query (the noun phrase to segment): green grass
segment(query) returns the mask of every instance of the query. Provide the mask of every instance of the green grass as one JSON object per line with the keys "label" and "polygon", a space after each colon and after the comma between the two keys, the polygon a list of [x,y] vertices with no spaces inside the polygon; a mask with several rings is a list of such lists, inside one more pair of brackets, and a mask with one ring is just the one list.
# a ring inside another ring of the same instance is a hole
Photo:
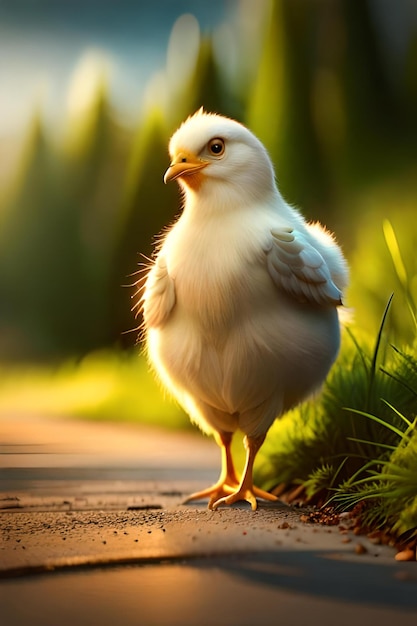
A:
{"label": "green grass", "polygon": [[144,357],[134,352],[127,353],[104,351],[91,354],[80,361],[66,362],[58,367],[42,366],[33,367],[23,366],[12,368],[6,366],[0,367],[0,412],[12,414],[18,412],[60,416],[68,416],[96,420],[134,421],[172,428],[189,428],[189,420],[177,405],[168,399],[149,371]]}
{"label": "green grass", "polygon": [[330,374],[319,397],[305,403],[275,423],[261,452],[261,461],[257,471],[257,480],[269,489],[280,484],[303,485],[308,500],[326,504],[331,503],[341,510],[350,510],[361,503],[361,519],[365,528],[380,528],[397,536],[417,534],[417,353],[414,345],[402,350],[390,344],[389,337],[384,336],[384,328],[389,312],[389,304],[384,313],[380,329],[374,344],[359,342],[351,331],[345,334],[342,354]]}

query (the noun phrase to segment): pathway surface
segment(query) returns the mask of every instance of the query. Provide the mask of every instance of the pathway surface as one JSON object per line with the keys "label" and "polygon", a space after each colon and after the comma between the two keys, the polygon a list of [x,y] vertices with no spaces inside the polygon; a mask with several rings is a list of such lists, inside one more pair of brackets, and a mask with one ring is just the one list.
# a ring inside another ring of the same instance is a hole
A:
{"label": "pathway surface", "polygon": [[69,626],[198,625],[258,626],[283,622],[287,625],[309,624],[391,624],[395,620],[406,626],[417,623],[417,563],[396,563],[393,549],[354,535],[344,523],[329,527],[301,522],[303,511],[280,503],[262,504],[255,513],[246,505],[209,511],[204,503],[182,504],[184,495],[217,479],[219,456],[214,442],[198,434],[170,432],[141,426],[91,423],[80,421],[16,415],[0,417],[0,621],[3,626]]}

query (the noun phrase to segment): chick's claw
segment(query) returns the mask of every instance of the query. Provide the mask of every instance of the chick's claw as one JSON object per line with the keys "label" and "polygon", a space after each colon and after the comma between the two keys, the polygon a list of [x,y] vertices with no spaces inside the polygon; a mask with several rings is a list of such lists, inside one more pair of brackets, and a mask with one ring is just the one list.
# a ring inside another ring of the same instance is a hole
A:
{"label": "chick's claw", "polygon": [[239,489],[230,495],[219,499],[210,507],[213,511],[214,510],[223,505],[230,505],[236,502],[241,501],[246,501],[250,504],[253,511],[257,509],[258,504],[255,496],[252,490],[248,489],[243,489],[239,488]]}
{"label": "chick's claw", "polygon": [[198,492],[196,492],[187,497],[183,502],[185,504],[191,501],[209,498],[208,508],[212,509],[215,502],[219,500],[229,496],[234,493],[238,485],[237,482],[232,484],[223,482],[219,482],[212,485],[212,486]]}
{"label": "chick's claw", "polygon": [[223,505],[230,505],[240,501],[245,501],[249,503],[254,512],[258,506],[257,498],[272,501],[277,501],[278,499],[276,496],[254,486],[250,488],[242,486],[228,496],[224,496],[213,503],[213,505],[208,507],[214,510]]}

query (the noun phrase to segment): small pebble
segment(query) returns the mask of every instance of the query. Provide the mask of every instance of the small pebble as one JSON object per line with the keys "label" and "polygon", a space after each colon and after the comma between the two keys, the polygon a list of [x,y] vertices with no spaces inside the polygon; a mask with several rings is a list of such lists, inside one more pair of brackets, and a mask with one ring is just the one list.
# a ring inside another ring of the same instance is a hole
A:
{"label": "small pebble", "polygon": [[367,550],[365,546],[361,543],[357,543],[355,546],[355,553],[359,555],[362,555],[367,553]]}
{"label": "small pebble", "polygon": [[395,555],[395,560],[398,561],[416,561],[416,555],[414,550],[410,549],[406,549],[399,552]]}

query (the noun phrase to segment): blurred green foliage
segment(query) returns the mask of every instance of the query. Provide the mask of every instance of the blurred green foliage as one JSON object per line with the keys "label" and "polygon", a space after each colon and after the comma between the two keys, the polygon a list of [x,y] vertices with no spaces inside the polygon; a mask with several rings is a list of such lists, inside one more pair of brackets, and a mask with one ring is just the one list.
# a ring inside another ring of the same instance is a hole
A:
{"label": "blurred green foliage", "polygon": [[49,417],[67,417],[84,419],[135,422],[140,419],[141,423],[156,424],[168,428],[192,428],[188,418],[164,393],[153,377],[149,374],[146,361],[130,351],[101,350],[92,352],[81,360],[71,359],[55,366],[26,365],[4,366],[0,367],[1,388],[0,399],[0,414],[12,415],[24,415],[34,413]]}
{"label": "blurred green foliage", "polygon": [[[345,300],[354,317],[339,360],[331,373],[319,400],[313,399],[275,423],[259,458],[258,479],[266,485],[302,482],[310,495],[338,489],[348,502],[368,497],[379,504],[371,515],[401,533],[416,526],[415,454],[416,438],[405,425],[416,423],[416,400],[417,204],[417,31],[404,33],[402,56],[393,57],[389,38],[377,15],[381,12],[405,10],[407,4],[361,0],[263,0],[240,3],[237,15],[212,33],[200,34],[194,18],[183,15],[173,27],[166,68],[151,81],[135,126],[125,126],[111,107],[107,81],[97,68],[95,93],[81,113],[64,121],[60,135],[53,135],[43,120],[42,110],[35,109],[15,173],[0,192],[0,411],[38,411],[103,419],[137,419],[182,427],[190,423],[181,410],[163,399],[135,345],[139,323],[131,311],[139,269],[152,254],[156,236],[180,211],[180,198],[175,185],[163,186],[162,177],[168,164],[167,145],[174,128],[199,107],[234,117],[247,124],[267,146],[275,165],[278,183],[287,201],[300,207],[307,218],[321,221],[337,234],[351,266],[351,285]],[[372,347],[386,303],[393,292],[395,297],[385,324],[385,338],[376,363],[372,359]]]}
{"label": "blurred green foliage", "polygon": [[[84,354],[100,348],[133,346],[136,333],[123,334],[137,325],[130,311],[133,290],[121,286],[135,281],[134,274],[145,256],[151,255],[155,236],[179,212],[179,198],[175,186],[163,186],[162,177],[167,164],[167,142],[178,123],[200,106],[234,116],[250,126],[266,144],[275,163],[279,185],[288,201],[300,206],[307,217],[323,221],[336,232],[352,264],[352,285],[347,302],[356,310],[356,324],[372,333],[377,327],[381,307],[393,290],[397,297],[392,324],[400,338],[409,339],[413,330],[403,318],[402,289],[388,252],[382,229],[383,219],[390,218],[409,268],[411,289],[416,292],[416,230],[414,220],[417,185],[417,160],[415,148],[417,138],[416,33],[412,33],[399,71],[393,80],[387,41],[382,40],[375,13],[368,2],[352,2],[348,0],[266,0],[260,3],[241,3],[239,17],[220,32],[202,34],[193,64],[176,58],[174,70],[169,57],[161,82],[165,93],[151,88],[135,128],[125,128],[111,108],[105,77],[98,77],[96,93],[81,115],[66,121],[62,135],[53,137],[44,124],[41,110],[35,110],[17,170],[0,197],[0,353],[2,361],[60,359]],[[191,32],[189,17],[170,43],[170,54],[187,45],[186,32]],[[227,37],[235,43],[234,64],[230,62]],[[242,25],[255,18],[260,24],[248,32]]]}

